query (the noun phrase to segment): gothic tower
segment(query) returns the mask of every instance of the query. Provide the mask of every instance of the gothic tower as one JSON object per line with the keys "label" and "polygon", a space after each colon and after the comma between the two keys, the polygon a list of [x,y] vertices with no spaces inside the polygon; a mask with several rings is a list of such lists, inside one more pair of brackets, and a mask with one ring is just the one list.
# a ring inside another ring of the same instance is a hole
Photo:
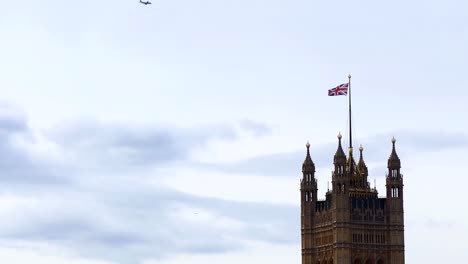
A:
{"label": "gothic tower", "polygon": [[310,143],[306,144],[307,150],[306,157],[302,166],[301,193],[301,226],[302,248],[302,264],[404,264],[404,240],[403,183],[400,160],[395,149],[396,139],[392,139],[392,151],[388,160],[388,173],[386,177],[386,185],[387,197],[379,197],[376,188],[371,189],[368,180],[368,170],[363,155],[363,146],[359,148],[359,162],[355,162],[352,148],[348,148],[348,157],[343,150],[340,133],[338,139],[338,147],[333,158],[332,189],[327,191],[324,199],[317,199],[317,181],[315,177],[315,166],[310,155]]}

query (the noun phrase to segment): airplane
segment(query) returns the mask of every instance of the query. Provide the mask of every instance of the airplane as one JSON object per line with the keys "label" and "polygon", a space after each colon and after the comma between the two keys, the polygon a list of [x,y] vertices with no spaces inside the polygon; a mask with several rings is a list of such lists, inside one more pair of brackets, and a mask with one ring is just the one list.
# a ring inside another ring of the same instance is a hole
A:
{"label": "airplane", "polygon": [[145,5],[152,4],[152,3],[148,1],[144,2],[141,0],[140,1],[140,3]]}

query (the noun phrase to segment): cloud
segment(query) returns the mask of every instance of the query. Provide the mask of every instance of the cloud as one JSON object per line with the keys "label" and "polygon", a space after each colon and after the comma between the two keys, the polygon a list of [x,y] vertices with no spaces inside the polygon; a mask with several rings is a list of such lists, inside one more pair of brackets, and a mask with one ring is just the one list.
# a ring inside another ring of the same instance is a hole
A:
{"label": "cloud", "polygon": [[47,184],[58,183],[62,180],[45,164],[45,160],[40,157],[35,157],[28,152],[27,145],[33,145],[35,141],[35,137],[33,132],[28,126],[26,116],[19,110],[3,102],[0,106],[0,179],[4,183],[14,184],[19,183],[38,184],[47,183]]}
{"label": "cloud", "polygon": [[118,169],[151,166],[156,166],[167,163],[180,161],[188,159],[193,151],[198,148],[202,148],[214,140],[234,140],[238,138],[238,133],[234,126],[219,124],[183,128],[168,126],[143,126],[110,122],[101,122],[93,120],[82,120],[73,122],[63,123],[50,129],[47,133],[48,140],[55,143],[72,163],[89,168]]}
{"label": "cloud", "polygon": [[29,195],[21,194],[24,200],[20,206],[13,206],[8,210],[1,213],[3,221],[0,233],[4,239],[21,240],[40,243],[45,242],[64,246],[80,257],[88,257],[115,261],[119,263],[139,263],[143,259],[161,259],[173,254],[190,253],[204,254],[208,253],[234,251],[242,249],[244,240],[261,241],[283,244],[298,243],[298,232],[294,232],[297,225],[299,209],[293,206],[283,206],[260,203],[236,202],[190,195],[141,183],[119,179],[115,179],[110,188],[101,188],[96,185],[68,190],[46,195],[42,192],[36,192]]}
{"label": "cloud", "polygon": [[[170,167],[172,163],[188,161],[193,150],[206,147],[213,140],[237,140],[245,125],[230,125],[216,124],[185,128],[166,126],[144,126],[88,120],[65,122],[46,130],[35,130],[29,127],[26,116],[16,115],[4,109],[0,114],[0,151],[4,158],[0,162],[0,235],[7,242],[14,243],[21,241],[38,245],[54,245],[79,258],[99,259],[121,263],[140,263],[145,259],[161,259],[178,253],[192,253],[203,254],[241,250],[245,240],[271,242],[281,244],[298,243],[299,236],[295,229],[298,225],[297,208],[293,206],[240,202],[196,196],[164,187],[159,181],[162,171],[158,167]],[[264,125],[249,130],[267,130]]]}

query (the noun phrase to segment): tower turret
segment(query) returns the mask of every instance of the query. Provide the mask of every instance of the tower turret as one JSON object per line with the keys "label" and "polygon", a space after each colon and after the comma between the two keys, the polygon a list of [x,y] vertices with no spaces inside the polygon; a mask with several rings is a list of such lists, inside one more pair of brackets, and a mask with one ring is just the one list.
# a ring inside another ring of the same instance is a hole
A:
{"label": "tower turret", "polygon": [[302,198],[305,202],[317,202],[317,183],[315,177],[315,165],[311,158],[310,153],[310,145],[308,141],[306,145],[307,150],[306,157],[303,163],[302,167],[302,171],[303,175],[301,181],[301,193],[303,193]]}
{"label": "tower turret", "polygon": [[302,170],[303,173],[309,173],[314,174],[315,172],[315,165],[312,160],[310,154],[310,144],[308,141],[306,145],[307,150],[306,157],[303,163]]}
{"label": "tower turret", "polygon": [[403,180],[402,176],[403,176],[400,172],[401,167],[401,163],[396,151],[395,146],[396,140],[393,136],[392,141],[392,151],[388,160],[388,172],[386,180],[387,194],[387,198],[403,198]]}
{"label": "tower turret", "polygon": [[338,256],[338,252],[342,252],[346,250],[340,247],[350,242],[350,233],[349,229],[345,228],[346,224],[350,222],[350,213],[351,211],[349,199],[350,179],[350,175],[348,169],[346,156],[342,148],[341,140],[342,138],[341,134],[338,134],[338,147],[334,157],[334,170],[332,174],[332,184],[333,188],[332,199],[332,218],[336,227],[334,230],[334,243],[341,245],[335,249],[334,263],[346,263],[346,257]]}
{"label": "tower turret", "polygon": [[346,156],[343,150],[341,142],[342,136],[340,132],[337,137],[338,139],[338,147],[336,152],[334,156],[334,169],[332,178],[332,182],[333,190],[335,194],[340,194],[344,193],[347,189],[349,180],[347,176],[348,175],[346,167],[347,167],[347,163]]}
{"label": "tower turret", "polygon": [[313,234],[312,229],[314,226],[315,220],[314,218],[316,210],[317,196],[317,182],[315,178],[315,165],[311,158],[310,151],[310,145],[308,141],[306,145],[307,151],[306,156],[302,166],[302,178],[300,183],[301,203],[301,226],[302,248],[302,253],[303,263],[312,263],[313,261],[312,256],[309,251],[313,244]]}
{"label": "tower turret", "polygon": [[388,160],[388,164],[389,174],[396,177],[399,176],[400,172],[401,165],[400,160],[396,152],[395,147],[396,140],[393,136],[392,141],[392,151]]}
{"label": "tower turret", "polygon": [[401,166],[400,160],[396,152],[395,146],[396,140],[392,137],[392,151],[388,160],[388,173],[386,179],[386,187],[387,191],[386,208],[387,221],[389,225],[388,236],[389,244],[393,246],[393,249],[390,253],[390,263],[404,263],[404,220],[403,197],[403,176],[400,172]]}

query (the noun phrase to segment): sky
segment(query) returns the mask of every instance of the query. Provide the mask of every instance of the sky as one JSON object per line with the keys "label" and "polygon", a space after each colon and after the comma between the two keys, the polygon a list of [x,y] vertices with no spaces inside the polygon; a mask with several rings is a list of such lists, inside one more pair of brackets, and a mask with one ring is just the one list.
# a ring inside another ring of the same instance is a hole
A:
{"label": "sky", "polygon": [[153,0],[152,5],[144,6],[136,0],[114,1],[0,0],[0,259],[7,263],[137,264],[300,263],[299,183],[306,142],[310,141],[319,189],[319,197],[323,197],[331,177],[332,163],[339,131],[348,139],[347,97],[327,97],[327,90],[347,81],[351,73],[353,146],[362,144],[372,187],[375,179],[380,197],[385,195],[386,162],[391,152],[391,137],[395,137],[404,177],[406,259],[408,263],[448,263],[466,259],[466,241],[468,225],[466,158],[468,154],[467,89],[468,4],[459,0],[434,1],[305,1],[301,0],[173,1]]}

